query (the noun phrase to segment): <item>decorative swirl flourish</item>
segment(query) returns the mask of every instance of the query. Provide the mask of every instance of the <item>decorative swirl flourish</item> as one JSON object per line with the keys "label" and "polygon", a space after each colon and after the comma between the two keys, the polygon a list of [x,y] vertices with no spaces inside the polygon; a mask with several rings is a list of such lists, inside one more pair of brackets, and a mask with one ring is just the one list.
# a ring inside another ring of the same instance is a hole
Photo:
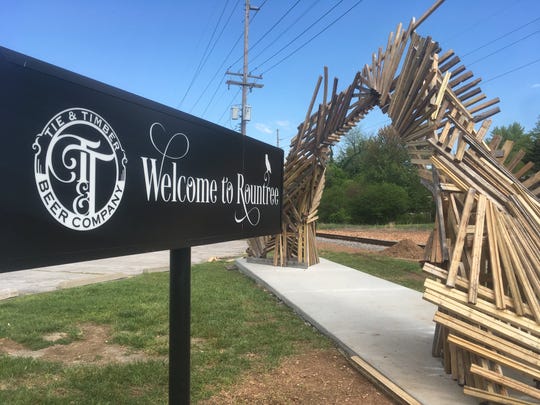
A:
{"label": "decorative swirl flourish", "polygon": [[[178,160],[184,158],[188,154],[190,146],[189,139],[185,134],[181,133],[176,133],[171,136],[166,145],[164,149],[162,150],[157,146],[154,138],[155,134],[154,130],[157,125],[162,129],[165,134],[167,134],[165,127],[159,122],[154,122],[151,126],[149,131],[150,135],[150,139],[152,144],[157,151],[162,155],[161,164],[159,174],[160,179],[162,175],[163,165],[166,157],[172,160]],[[186,143],[185,151],[177,156],[169,154],[169,147],[170,149],[174,139],[180,136],[184,138]]]}
{"label": "decorative swirl flourish", "polygon": [[[244,211],[244,215],[242,217],[238,218],[236,212],[235,213],[235,219],[236,223],[240,223],[247,219],[249,223],[253,226],[257,226],[260,220],[261,216],[261,214],[259,208],[255,207],[253,207],[248,210],[244,202],[243,207]],[[253,212],[253,219],[251,216]]]}

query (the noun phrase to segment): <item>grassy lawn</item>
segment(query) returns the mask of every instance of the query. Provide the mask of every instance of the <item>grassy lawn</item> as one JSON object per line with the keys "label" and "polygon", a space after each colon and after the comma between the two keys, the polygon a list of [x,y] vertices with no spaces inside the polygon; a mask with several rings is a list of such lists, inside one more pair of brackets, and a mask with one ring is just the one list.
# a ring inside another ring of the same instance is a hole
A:
{"label": "grassy lawn", "polygon": [[329,251],[322,250],[320,253],[322,257],[332,261],[364,272],[369,274],[404,286],[419,291],[423,291],[424,276],[423,276],[420,265],[416,262],[407,261],[368,253],[349,253]]}
{"label": "grassy lawn", "polygon": [[[154,273],[120,281],[49,293],[16,298],[0,303],[0,338],[9,338],[34,350],[53,345],[42,337],[53,332],[63,332],[65,337],[60,342],[66,345],[81,338],[80,324],[106,325],[111,329],[111,341],[148,354],[146,360],[128,364],[109,364],[104,366],[90,364],[72,365],[27,358],[14,358],[0,354],[0,404],[148,404],[167,403],[168,387],[168,273]],[[192,399],[194,403],[232,385],[246,372],[267,370],[277,365],[283,357],[307,350],[330,347],[330,343],[269,294],[254,286],[253,282],[237,272],[227,271],[223,262],[192,266]]]}
{"label": "grassy lawn", "polygon": [[[145,353],[145,359],[133,363],[100,365],[91,363],[72,365],[30,358],[15,358],[0,354],[0,404],[147,404],[168,403],[168,273],[152,273],[126,280],[12,299],[0,303],[0,339],[7,338],[35,351],[55,344],[43,339],[46,334],[63,332],[63,338],[55,343],[67,344],[81,340],[81,325],[106,325],[110,331],[110,342]],[[328,348],[331,344],[272,296],[254,285],[252,281],[236,271],[227,271],[223,262],[192,266],[192,399],[195,403],[235,384],[246,373],[267,371],[278,365],[284,357],[319,348]],[[423,277],[417,263],[369,254],[357,254],[323,251],[322,257],[388,280],[421,291]]]}

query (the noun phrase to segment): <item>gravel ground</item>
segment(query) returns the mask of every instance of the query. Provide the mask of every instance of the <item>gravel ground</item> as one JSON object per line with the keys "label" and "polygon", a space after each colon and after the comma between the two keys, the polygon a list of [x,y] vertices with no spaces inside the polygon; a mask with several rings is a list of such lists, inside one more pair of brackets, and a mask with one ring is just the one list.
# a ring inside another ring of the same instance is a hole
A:
{"label": "gravel ground", "polygon": [[352,247],[364,250],[375,251],[382,251],[387,247],[376,245],[363,243],[359,242],[336,239],[329,238],[317,237],[317,241],[323,243],[333,244]]}

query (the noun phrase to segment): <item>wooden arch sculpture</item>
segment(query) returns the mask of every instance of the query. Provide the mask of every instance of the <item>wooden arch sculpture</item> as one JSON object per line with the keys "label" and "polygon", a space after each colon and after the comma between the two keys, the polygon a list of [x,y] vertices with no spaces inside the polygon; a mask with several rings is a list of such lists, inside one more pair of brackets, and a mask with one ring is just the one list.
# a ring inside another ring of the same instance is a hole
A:
{"label": "wooden arch sculpture", "polygon": [[[317,210],[324,187],[325,171],[331,147],[376,105],[391,118],[393,127],[407,146],[413,164],[417,166],[423,183],[433,194],[436,207],[436,221],[426,249],[423,270],[431,276],[425,282],[424,298],[438,306],[432,354],[443,357],[445,369],[463,386],[467,394],[500,403],[528,403],[540,400],[540,390],[534,385],[540,378],[540,193],[540,173],[531,174],[532,163],[522,164],[523,150],[509,156],[513,146],[509,140],[502,145],[496,136],[487,145],[484,139],[490,125],[490,117],[498,112],[498,99],[487,101],[478,84],[482,81],[465,68],[452,50],[442,53],[437,43],[416,33],[415,29],[433,10],[429,10],[421,19],[404,30],[400,23],[395,33],[390,33],[385,51],[380,48],[344,91],[337,93],[337,78],[329,89],[327,68],[319,79],[305,119],[292,142],[284,170],[283,233],[274,237],[250,239],[251,256],[262,257],[273,251],[274,264],[283,266],[292,261],[309,266],[318,262],[316,231]],[[322,100],[316,112],[311,113],[323,82]],[[510,378],[513,372],[523,375],[523,379]]]}

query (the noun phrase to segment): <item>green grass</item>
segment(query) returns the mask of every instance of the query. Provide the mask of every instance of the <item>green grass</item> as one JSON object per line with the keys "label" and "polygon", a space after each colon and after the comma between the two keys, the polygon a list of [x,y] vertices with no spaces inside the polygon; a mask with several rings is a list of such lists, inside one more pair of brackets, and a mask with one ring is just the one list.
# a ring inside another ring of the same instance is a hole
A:
{"label": "green grass", "polygon": [[422,273],[420,265],[416,262],[407,261],[368,253],[350,253],[327,251],[324,250],[320,252],[321,256],[327,259],[364,272],[369,274],[395,283],[419,291],[423,291],[423,287],[424,277]]}
{"label": "green grass", "polygon": [[[68,366],[53,362],[0,355],[0,404],[121,404],[158,404],[167,402],[168,388],[168,368],[166,357],[168,350],[168,273],[153,273],[126,280],[49,293],[16,298],[0,303],[0,338],[9,338],[33,349],[42,348],[52,344],[43,339],[43,335],[54,332],[63,332],[68,335],[61,343],[66,344],[80,338],[80,325],[90,323],[107,325],[111,328],[112,342],[148,352],[149,360],[131,364],[87,365]],[[192,387],[191,398],[194,403],[232,385],[246,372],[270,370],[285,356],[312,349],[329,347],[330,343],[272,296],[254,285],[252,281],[239,273],[226,270],[222,262],[192,266]]]}

